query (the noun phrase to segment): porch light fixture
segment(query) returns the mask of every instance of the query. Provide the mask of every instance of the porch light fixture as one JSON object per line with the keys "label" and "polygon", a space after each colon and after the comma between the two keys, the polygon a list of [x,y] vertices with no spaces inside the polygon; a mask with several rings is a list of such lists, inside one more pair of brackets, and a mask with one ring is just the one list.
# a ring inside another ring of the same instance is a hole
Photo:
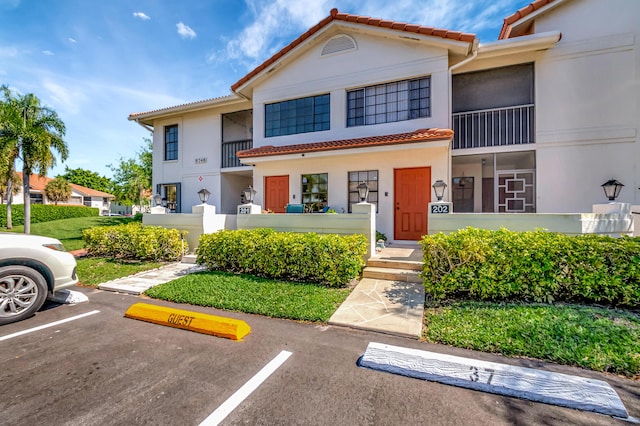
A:
{"label": "porch light fixture", "polygon": [[248,204],[252,204],[256,195],[257,191],[254,190],[250,184],[248,187],[243,190],[244,196],[245,199]]}
{"label": "porch light fixture", "polygon": [[437,199],[437,201],[442,201],[442,200],[444,196],[445,189],[447,188],[447,184],[443,181],[439,179],[435,181],[435,182],[432,186],[434,190],[435,195]]}
{"label": "porch light fixture", "polygon": [[614,201],[618,197],[621,190],[624,185],[615,179],[611,179],[601,185],[605,193],[605,195],[610,201]]}
{"label": "porch light fixture", "polygon": [[369,192],[369,188],[368,184],[364,181],[362,181],[357,187],[360,203],[365,203],[367,199]]}
{"label": "porch light fixture", "polygon": [[154,195],[153,198],[154,201],[156,206],[160,206],[162,201],[162,196],[158,193]]}
{"label": "porch light fixture", "polygon": [[208,200],[209,196],[211,193],[206,188],[202,188],[201,190],[197,192],[199,197],[202,204],[206,204],[206,203]]}

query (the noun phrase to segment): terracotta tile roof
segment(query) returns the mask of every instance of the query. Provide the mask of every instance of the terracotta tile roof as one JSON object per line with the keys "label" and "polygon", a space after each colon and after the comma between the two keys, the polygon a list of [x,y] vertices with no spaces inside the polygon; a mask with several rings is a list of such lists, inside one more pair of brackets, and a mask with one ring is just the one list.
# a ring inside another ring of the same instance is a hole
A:
{"label": "terracotta tile roof", "polygon": [[245,158],[304,153],[347,149],[411,143],[447,140],[453,138],[453,131],[449,129],[430,128],[432,129],[422,129],[407,133],[378,136],[322,142],[300,144],[281,146],[265,146],[237,152],[237,157],[241,158]]}
{"label": "terracotta tile roof", "polygon": [[174,106],[157,109],[148,111],[131,113],[127,119],[132,120],[139,116],[148,114],[155,113],[177,109],[186,107],[197,106],[201,104],[206,104],[218,101],[221,101],[227,98],[232,98],[230,97],[236,95],[227,95],[224,96],[202,100],[187,103]]}
{"label": "terracotta tile roof", "polygon": [[473,42],[476,34],[464,33],[442,29],[375,18],[339,12],[336,8],[330,10],[330,15],[308,30],[300,36],[246,75],[230,87],[235,92],[239,87],[243,85],[265,69],[333,21],[343,21],[406,32],[467,42]]}
{"label": "terracotta tile roof", "polygon": [[500,34],[498,38],[500,40],[510,38],[511,26],[514,23],[526,16],[554,1],[555,0],[536,0],[528,5],[520,9],[511,15],[505,18]]}
{"label": "terracotta tile roof", "polygon": [[[40,192],[44,192],[46,186],[53,178],[42,176],[35,174],[31,174],[29,180],[30,186],[30,190]],[[90,196],[102,197],[115,198],[112,194],[96,190],[79,185],[71,183],[70,182],[70,186],[77,192],[83,195]],[[18,172],[22,180],[23,175],[22,172]]]}

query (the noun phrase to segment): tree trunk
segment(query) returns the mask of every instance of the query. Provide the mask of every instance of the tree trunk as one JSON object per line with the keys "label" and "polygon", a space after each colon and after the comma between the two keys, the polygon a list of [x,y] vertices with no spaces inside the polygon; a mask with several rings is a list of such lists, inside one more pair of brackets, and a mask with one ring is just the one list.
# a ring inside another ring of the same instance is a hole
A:
{"label": "tree trunk", "polygon": [[7,183],[7,198],[6,217],[6,221],[7,221],[6,225],[7,229],[12,229],[12,211],[11,207],[13,199],[13,180],[9,179]]}
{"label": "tree trunk", "polygon": [[24,234],[30,234],[30,184],[29,186],[30,175],[26,169],[23,169],[23,192],[24,198],[23,196],[24,204]]}

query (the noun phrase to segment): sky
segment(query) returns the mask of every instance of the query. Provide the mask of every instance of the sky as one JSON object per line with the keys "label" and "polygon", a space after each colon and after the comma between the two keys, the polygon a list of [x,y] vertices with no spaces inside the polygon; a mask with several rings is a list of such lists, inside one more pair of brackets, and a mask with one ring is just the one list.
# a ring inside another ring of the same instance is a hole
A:
{"label": "sky", "polygon": [[130,114],[228,95],[232,84],[326,16],[334,7],[343,12],[472,33],[483,43],[496,41],[504,18],[528,4],[527,0],[194,0],[0,0],[0,83],[21,94],[33,93],[46,105],[54,109],[66,126],[65,140],[69,149],[69,158],[63,163],[59,160],[48,176],[54,177],[65,172],[65,167],[86,169],[108,177],[113,176],[109,165],[117,165],[121,158],[133,158],[142,148],[149,132],[127,118]]}

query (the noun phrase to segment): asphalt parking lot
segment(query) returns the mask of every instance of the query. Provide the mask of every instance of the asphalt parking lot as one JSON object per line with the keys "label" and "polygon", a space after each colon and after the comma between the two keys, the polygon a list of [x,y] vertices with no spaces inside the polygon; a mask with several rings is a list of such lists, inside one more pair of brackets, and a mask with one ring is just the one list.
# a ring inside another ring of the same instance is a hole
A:
{"label": "asphalt parking lot", "polygon": [[[418,380],[358,367],[356,363],[371,341],[377,342],[561,372],[608,381],[619,394],[631,416],[640,417],[640,382],[531,360],[507,359],[375,333],[261,317],[147,300],[132,296],[79,288],[89,296],[89,302],[72,305],[47,304],[36,316],[21,322],[0,327],[0,357],[1,373],[0,423],[4,425],[200,425],[206,418],[226,424],[382,425],[447,424],[629,424],[610,417]],[[242,319],[251,326],[253,332],[240,342],[125,318],[124,313],[130,305],[140,301]],[[269,376],[263,375],[252,393],[239,395],[264,367],[274,360],[280,361]],[[87,316],[13,337],[8,336],[83,314]]]}

